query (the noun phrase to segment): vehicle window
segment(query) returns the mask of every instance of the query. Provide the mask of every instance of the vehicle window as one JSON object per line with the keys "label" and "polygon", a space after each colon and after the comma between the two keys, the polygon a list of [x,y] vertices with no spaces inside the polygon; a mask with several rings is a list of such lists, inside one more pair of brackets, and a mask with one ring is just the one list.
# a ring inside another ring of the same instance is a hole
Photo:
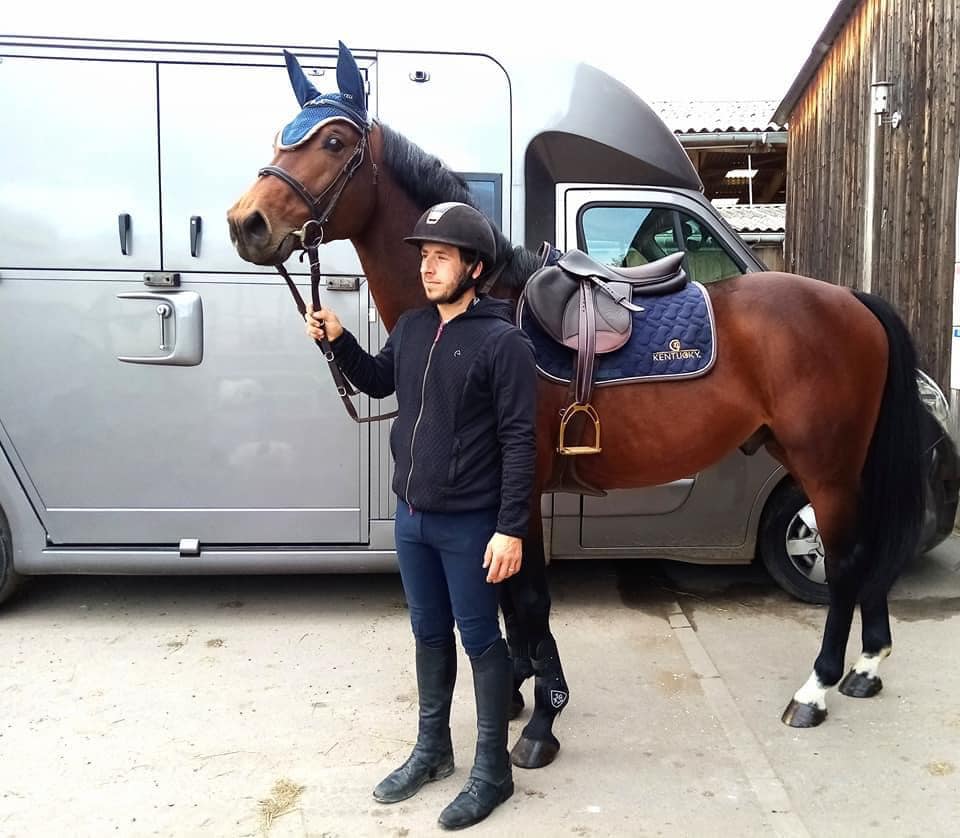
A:
{"label": "vehicle window", "polygon": [[716,240],[708,228],[701,224],[698,219],[681,212],[681,234],[686,252],[687,269],[692,279],[705,284],[739,275],[744,273],[720,242]]}
{"label": "vehicle window", "polygon": [[582,246],[589,254],[602,263],[617,267],[630,267],[644,264],[664,257],[679,250],[675,234],[674,211],[666,208],[633,205],[621,206],[591,206],[584,210],[580,219]]}
{"label": "vehicle window", "polygon": [[501,190],[502,186],[502,176],[498,173],[465,173],[461,172],[460,175],[464,180],[479,209],[495,224],[501,226],[502,210]]}

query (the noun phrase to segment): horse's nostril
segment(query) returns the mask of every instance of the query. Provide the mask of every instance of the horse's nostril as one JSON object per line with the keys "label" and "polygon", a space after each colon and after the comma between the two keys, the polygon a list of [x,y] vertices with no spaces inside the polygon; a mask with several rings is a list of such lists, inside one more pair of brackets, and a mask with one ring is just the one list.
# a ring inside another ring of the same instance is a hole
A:
{"label": "horse's nostril", "polygon": [[241,233],[246,242],[253,245],[263,244],[269,240],[269,229],[265,218],[259,211],[255,210],[246,217],[241,224]]}

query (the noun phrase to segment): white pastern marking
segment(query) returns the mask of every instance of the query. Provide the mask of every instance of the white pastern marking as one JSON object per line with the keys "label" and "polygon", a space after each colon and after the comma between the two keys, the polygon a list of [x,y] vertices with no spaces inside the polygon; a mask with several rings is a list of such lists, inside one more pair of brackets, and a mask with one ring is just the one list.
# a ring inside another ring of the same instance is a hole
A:
{"label": "white pastern marking", "polygon": [[859,657],[853,668],[853,671],[869,678],[876,678],[878,674],[879,663],[891,653],[890,647],[886,647],[876,654],[871,655],[864,653]]}
{"label": "white pastern marking", "polygon": [[825,697],[826,693],[826,689],[819,680],[815,672],[810,675],[807,681],[794,695],[794,700],[802,704],[810,704],[815,705],[821,710],[826,709]]}

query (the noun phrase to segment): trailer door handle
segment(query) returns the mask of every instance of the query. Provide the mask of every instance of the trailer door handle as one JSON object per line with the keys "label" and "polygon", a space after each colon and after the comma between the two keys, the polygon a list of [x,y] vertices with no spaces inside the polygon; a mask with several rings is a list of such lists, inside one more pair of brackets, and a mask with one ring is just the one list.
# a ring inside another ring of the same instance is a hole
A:
{"label": "trailer door handle", "polygon": [[190,251],[192,257],[197,257],[199,253],[202,230],[202,218],[198,215],[193,215],[190,220]]}
{"label": "trailer door handle", "polygon": [[118,226],[120,245],[122,255],[129,255],[129,238],[131,227],[131,215],[128,213],[121,213],[118,217]]}
{"label": "trailer door handle", "polygon": [[149,312],[160,320],[160,351],[166,354],[143,356],[118,356],[118,360],[125,363],[188,366],[200,365],[203,357],[203,310],[200,295],[192,291],[174,291],[166,293],[146,292],[121,293],[117,295],[118,299],[148,302],[154,304],[152,310],[145,308],[144,313]]}
{"label": "trailer door handle", "polygon": [[159,350],[166,351],[170,349],[168,342],[167,328],[166,321],[171,315],[173,311],[172,307],[168,303],[164,302],[157,305],[156,309],[160,322],[160,343]]}

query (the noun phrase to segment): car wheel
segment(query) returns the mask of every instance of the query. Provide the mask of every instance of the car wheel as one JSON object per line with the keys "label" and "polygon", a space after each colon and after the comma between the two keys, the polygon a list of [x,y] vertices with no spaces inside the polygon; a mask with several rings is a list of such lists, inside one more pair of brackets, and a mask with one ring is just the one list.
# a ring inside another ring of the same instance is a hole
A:
{"label": "car wheel", "polygon": [[0,604],[9,598],[20,584],[22,577],[13,570],[13,553],[11,533],[6,518],[0,509]]}
{"label": "car wheel", "polygon": [[775,491],[767,503],[761,521],[758,542],[758,553],[766,569],[779,586],[794,597],[810,603],[825,604],[830,601],[825,575],[824,553],[813,509],[802,490],[794,483],[788,482]]}

